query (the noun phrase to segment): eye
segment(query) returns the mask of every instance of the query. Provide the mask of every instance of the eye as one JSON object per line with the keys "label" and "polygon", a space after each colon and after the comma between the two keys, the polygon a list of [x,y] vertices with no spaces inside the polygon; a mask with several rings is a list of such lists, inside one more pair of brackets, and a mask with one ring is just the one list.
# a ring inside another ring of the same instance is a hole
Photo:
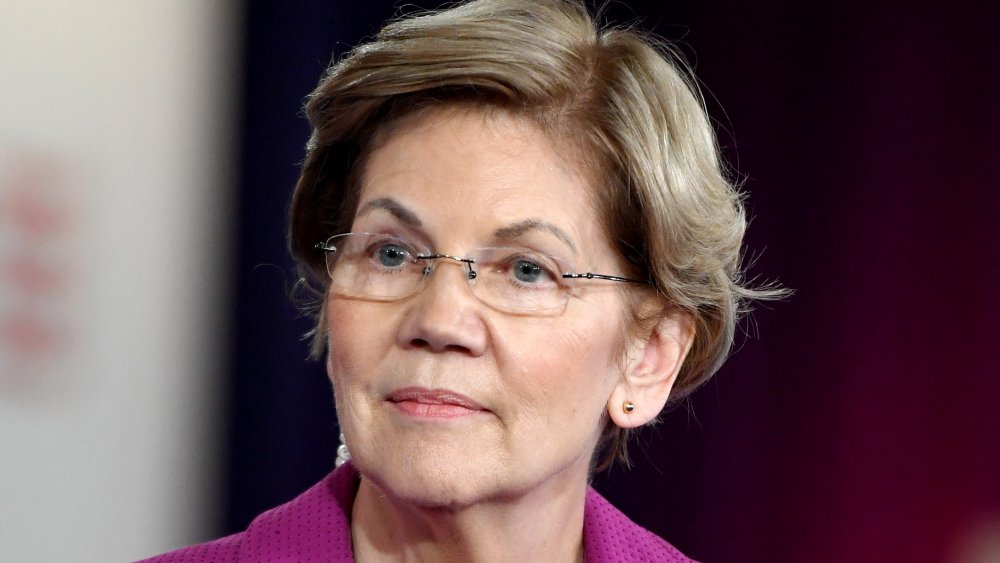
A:
{"label": "eye", "polygon": [[548,277],[547,273],[537,264],[525,259],[516,259],[512,265],[512,273],[517,280],[524,283],[537,283]]}
{"label": "eye", "polygon": [[559,283],[558,267],[552,259],[544,255],[531,252],[518,251],[514,253],[510,253],[497,262],[496,271],[501,273],[513,285],[533,289],[550,288]]}
{"label": "eye", "polygon": [[366,263],[368,268],[384,272],[395,272],[405,269],[414,262],[414,256],[420,253],[414,251],[413,246],[409,241],[390,235],[384,235],[360,234],[357,241],[359,250],[358,255]]}
{"label": "eye", "polygon": [[404,265],[408,260],[410,253],[405,247],[399,244],[389,243],[384,243],[379,245],[375,248],[374,257],[378,264],[387,268],[398,268]]}

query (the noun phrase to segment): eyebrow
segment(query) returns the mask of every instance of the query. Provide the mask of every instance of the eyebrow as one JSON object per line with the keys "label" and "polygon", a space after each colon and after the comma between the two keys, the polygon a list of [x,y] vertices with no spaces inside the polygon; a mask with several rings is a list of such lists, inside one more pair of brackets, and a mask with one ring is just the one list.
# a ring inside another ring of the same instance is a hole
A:
{"label": "eyebrow", "polygon": [[422,223],[415,213],[397,201],[391,198],[380,198],[367,202],[358,212],[355,217],[359,217],[374,209],[382,209],[387,211],[401,221],[413,226],[421,226]]}
{"label": "eyebrow", "polygon": [[537,219],[527,219],[508,226],[497,229],[493,235],[499,239],[506,240],[514,239],[521,236],[525,233],[534,230],[540,230],[547,231],[555,236],[568,245],[575,254],[576,248],[571,239],[565,231],[557,226],[547,222]]}
{"label": "eyebrow", "polygon": [[[546,231],[554,235],[562,241],[575,253],[576,248],[568,234],[562,229],[555,225],[539,219],[532,218],[523,220],[505,227],[498,228],[494,232],[495,237],[502,240],[510,240],[515,239],[530,231],[539,230]],[[384,209],[401,221],[412,226],[422,226],[422,223],[415,213],[393,198],[379,198],[368,202],[359,210],[356,216],[360,217],[375,209]]]}

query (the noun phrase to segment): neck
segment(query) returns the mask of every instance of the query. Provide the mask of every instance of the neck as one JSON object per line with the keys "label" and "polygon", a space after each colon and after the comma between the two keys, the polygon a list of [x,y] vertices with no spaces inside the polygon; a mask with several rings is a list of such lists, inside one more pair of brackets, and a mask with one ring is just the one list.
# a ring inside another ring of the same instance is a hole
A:
{"label": "neck", "polygon": [[586,483],[583,479],[569,487],[560,484],[544,485],[514,498],[480,502],[466,507],[418,507],[389,495],[368,479],[362,478],[353,509],[351,529],[356,562],[363,563],[378,561],[460,561],[464,562],[495,561],[545,561],[575,563],[583,560],[582,538]]}

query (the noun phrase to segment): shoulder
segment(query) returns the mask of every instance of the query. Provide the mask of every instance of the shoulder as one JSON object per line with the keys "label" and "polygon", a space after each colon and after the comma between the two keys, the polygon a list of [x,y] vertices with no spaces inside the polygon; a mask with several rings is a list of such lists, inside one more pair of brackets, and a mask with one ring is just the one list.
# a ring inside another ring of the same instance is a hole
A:
{"label": "shoulder", "polygon": [[584,524],[584,543],[585,559],[588,563],[603,562],[609,563],[622,561],[647,562],[687,563],[693,561],[663,539],[633,522],[592,488],[589,487],[586,498]]}
{"label": "shoulder", "polygon": [[239,549],[245,532],[240,532],[220,539],[187,547],[140,561],[139,563],[200,563],[233,562],[238,560]]}
{"label": "shoulder", "polygon": [[291,501],[267,511],[256,518],[245,531],[213,541],[192,546],[160,555],[143,561],[142,563],[185,563],[245,561],[306,560],[353,561],[350,534],[350,516],[358,481],[357,473],[350,464],[344,464],[321,481]]}

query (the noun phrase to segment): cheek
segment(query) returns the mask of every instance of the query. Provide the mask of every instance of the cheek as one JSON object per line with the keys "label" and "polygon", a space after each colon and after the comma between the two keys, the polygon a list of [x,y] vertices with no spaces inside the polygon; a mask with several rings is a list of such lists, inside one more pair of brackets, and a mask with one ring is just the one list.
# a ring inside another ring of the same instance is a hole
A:
{"label": "cheek", "polygon": [[326,318],[328,334],[328,349],[327,372],[336,389],[338,375],[347,371],[349,366],[353,363],[350,359],[348,353],[351,349],[350,327],[351,316],[344,314],[343,308],[330,303],[326,310]]}
{"label": "cheek", "polygon": [[327,371],[336,391],[345,384],[347,379],[354,379],[371,371],[372,363],[379,355],[379,350],[384,349],[385,331],[377,328],[384,326],[384,321],[373,318],[371,311],[367,311],[356,302],[331,300],[327,305],[326,314],[328,333],[328,350]]}
{"label": "cheek", "polygon": [[374,394],[373,390],[377,383],[376,378],[389,336],[384,329],[388,320],[376,317],[377,311],[373,311],[362,302],[339,300],[332,300],[327,304],[326,315],[328,331],[328,355],[326,364],[327,374],[332,384],[337,416],[341,429],[348,438],[349,443],[361,445],[367,441],[363,429],[369,427],[374,406],[371,398]]}
{"label": "cheek", "polygon": [[616,353],[618,346],[613,332],[604,326],[566,323],[573,328],[554,329],[550,327],[529,330],[521,329],[512,333],[517,340],[509,340],[500,356],[508,364],[500,366],[502,372],[509,375],[504,382],[518,394],[523,405],[533,405],[537,410],[536,414],[548,418],[544,413],[561,416],[599,416],[620,374]]}

